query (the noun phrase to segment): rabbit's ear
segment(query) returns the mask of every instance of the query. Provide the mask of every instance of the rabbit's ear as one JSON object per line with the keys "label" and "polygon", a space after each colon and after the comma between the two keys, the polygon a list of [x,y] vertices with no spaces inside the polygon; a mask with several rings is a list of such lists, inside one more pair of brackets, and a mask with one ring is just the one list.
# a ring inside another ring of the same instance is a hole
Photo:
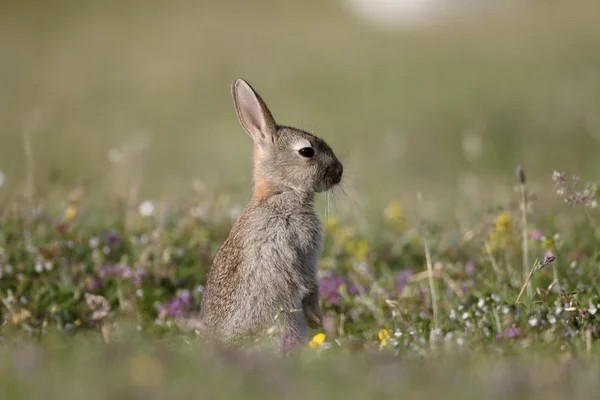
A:
{"label": "rabbit's ear", "polygon": [[271,113],[262,99],[252,88],[247,82],[241,79],[237,79],[231,84],[231,89],[237,115],[240,123],[257,144],[270,142],[277,129],[276,124]]}

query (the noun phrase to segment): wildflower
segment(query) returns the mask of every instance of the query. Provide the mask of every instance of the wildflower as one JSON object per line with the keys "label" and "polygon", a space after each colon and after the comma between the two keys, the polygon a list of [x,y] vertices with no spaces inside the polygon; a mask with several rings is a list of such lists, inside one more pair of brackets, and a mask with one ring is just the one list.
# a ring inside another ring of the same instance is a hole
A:
{"label": "wildflower", "polygon": [[347,251],[358,259],[364,259],[367,257],[369,250],[369,246],[367,241],[363,239],[358,241],[351,241],[347,243],[346,248]]}
{"label": "wildflower", "polygon": [[548,237],[543,237],[542,240],[542,247],[545,249],[549,249],[553,247],[555,242],[553,237],[547,238]]}
{"label": "wildflower", "polygon": [[92,320],[100,320],[104,318],[108,315],[109,311],[109,304],[106,298],[103,297],[103,296],[86,293],[85,296],[86,302],[88,306],[93,313],[91,317]]}
{"label": "wildflower", "polygon": [[383,328],[378,333],[378,337],[382,346],[386,346],[388,342],[391,337],[391,335],[389,331],[387,329]]}
{"label": "wildflower", "polygon": [[535,241],[537,241],[542,240],[542,239],[544,236],[542,231],[538,229],[535,229],[531,234],[531,238]]}
{"label": "wildflower", "polygon": [[113,230],[110,230],[105,233],[105,238],[108,243],[112,245],[116,245],[120,244],[121,240],[119,233]]}
{"label": "wildflower", "polygon": [[128,278],[132,276],[131,268],[129,266],[121,264],[117,264],[113,266],[103,266],[100,270],[100,276],[104,277],[108,277],[112,276],[117,277]]}
{"label": "wildflower", "polygon": [[496,227],[496,231],[502,233],[508,232],[512,226],[513,221],[512,217],[509,213],[505,212],[499,215],[496,219],[495,225]]}
{"label": "wildflower", "polygon": [[475,263],[472,261],[468,261],[465,265],[465,273],[470,276],[471,276],[475,275],[476,271],[475,267]]}
{"label": "wildflower", "polygon": [[339,291],[339,287],[346,282],[344,278],[338,275],[330,274],[330,275],[321,279],[319,283],[319,290],[322,298],[332,305],[338,305],[341,299],[341,295]]}
{"label": "wildflower", "polygon": [[76,217],[78,212],[76,207],[73,205],[69,205],[65,211],[64,215],[64,219],[67,221],[73,221]]}
{"label": "wildflower", "polygon": [[147,200],[143,202],[142,202],[139,207],[139,212],[141,216],[145,217],[149,217],[155,214],[155,207],[152,201]]}
{"label": "wildflower", "polygon": [[520,337],[520,328],[516,327],[512,327],[510,328],[506,328],[504,331],[505,338],[506,337],[510,339],[517,338],[519,335]]}
{"label": "wildflower", "polygon": [[309,345],[312,349],[316,349],[320,347],[322,345],[326,338],[325,334],[321,333],[320,333],[318,334],[317,334],[310,340]]}
{"label": "wildflower", "polygon": [[405,216],[403,208],[400,202],[396,200],[392,200],[387,206],[384,211],[384,215],[386,220],[391,223],[396,224],[403,223]]}
{"label": "wildflower", "polygon": [[181,317],[191,308],[192,304],[192,298],[191,294],[188,290],[184,290],[172,299],[165,308],[165,306],[160,307],[159,313],[163,316]]}
{"label": "wildflower", "polygon": [[91,237],[88,242],[88,246],[93,249],[94,248],[98,247],[100,243],[100,239],[96,237]]}
{"label": "wildflower", "polygon": [[325,228],[328,230],[336,230],[339,226],[339,220],[338,218],[334,216],[329,216],[325,222]]}
{"label": "wildflower", "polygon": [[536,317],[531,317],[528,322],[530,326],[534,327],[538,325],[539,321]]}
{"label": "wildflower", "polygon": [[409,268],[402,271],[397,274],[395,279],[396,287],[396,292],[400,295],[403,291],[410,278],[415,274],[414,270]]}

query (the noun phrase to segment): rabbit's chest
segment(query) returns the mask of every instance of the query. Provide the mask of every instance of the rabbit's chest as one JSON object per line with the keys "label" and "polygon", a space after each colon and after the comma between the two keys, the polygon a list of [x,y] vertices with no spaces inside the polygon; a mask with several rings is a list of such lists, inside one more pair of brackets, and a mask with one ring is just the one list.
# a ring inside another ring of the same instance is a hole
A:
{"label": "rabbit's chest", "polygon": [[317,262],[321,251],[323,235],[321,226],[317,216],[311,213],[297,214],[289,214],[281,213],[262,220],[255,225],[255,231],[250,244],[252,250],[254,262],[265,278],[273,281],[282,280],[299,284],[307,277],[313,275],[316,271]]}

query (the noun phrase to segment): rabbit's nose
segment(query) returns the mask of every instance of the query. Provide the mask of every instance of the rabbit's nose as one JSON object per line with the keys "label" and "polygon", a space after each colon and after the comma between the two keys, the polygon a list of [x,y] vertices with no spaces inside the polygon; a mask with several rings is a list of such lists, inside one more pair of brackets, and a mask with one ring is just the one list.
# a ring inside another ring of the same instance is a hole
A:
{"label": "rabbit's nose", "polygon": [[334,175],[334,180],[336,184],[340,182],[342,177],[343,171],[343,166],[342,164],[338,162],[333,169]]}

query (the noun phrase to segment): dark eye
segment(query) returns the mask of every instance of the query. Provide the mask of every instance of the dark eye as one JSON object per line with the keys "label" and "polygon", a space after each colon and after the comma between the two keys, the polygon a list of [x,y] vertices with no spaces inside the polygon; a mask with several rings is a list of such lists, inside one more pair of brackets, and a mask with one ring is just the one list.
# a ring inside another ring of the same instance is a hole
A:
{"label": "dark eye", "polygon": [[310,158],[314,156],[314,149],[310,147],[305,147],[303,148],[302,148],[298,151],[301,156],[308,158]]}

